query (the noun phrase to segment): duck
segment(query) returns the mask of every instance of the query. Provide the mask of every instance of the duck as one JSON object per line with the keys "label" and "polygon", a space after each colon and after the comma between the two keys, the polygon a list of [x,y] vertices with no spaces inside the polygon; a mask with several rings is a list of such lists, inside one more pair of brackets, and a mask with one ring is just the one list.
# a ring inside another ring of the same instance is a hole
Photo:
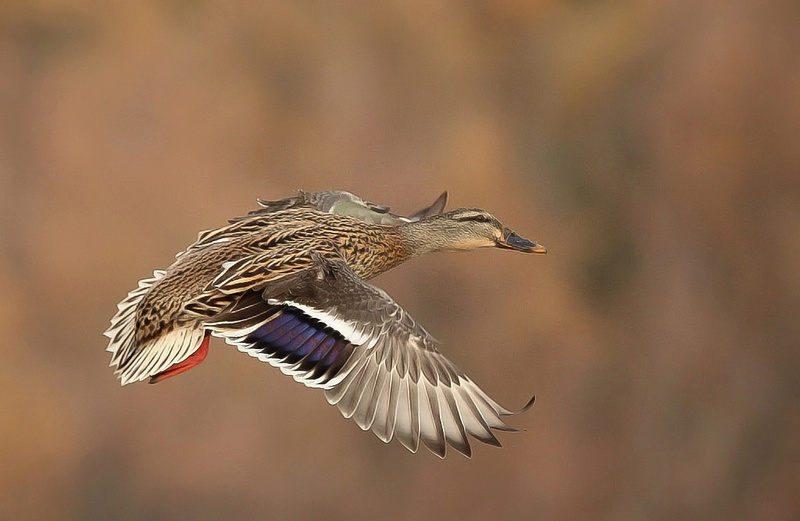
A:
{"label": "duck", "polygon": [[206,358],[211,337],[216,337],[311,388],[322,389],[329,404],[336,406],[345,418],[352,418],[363,431],[371,431],[385,443],[395,440],[413,453],[421,446],[443,459],[449,447],[468,458],[472,456],[471,439],[500,448],[501,444],[494,431],[517,431],[502,418],[529,410],[535,396],[516,412],[501,406],[441,352],[437,340],[385,292],[368,281],[410,259],[432,252],[493,248],[524,253],[547,253],[544,246],[517,234],[484,209],[460,208],[445,212],[446,192],[432,205],[408,217],[392,215],[387,206],[371,204],[345,191],[300,193],[294,198],[259,202],[261,207],[216,229],[200,232],[195,242],[177,254],[175,262],[141,281],[119,304],[106,332],[110,364],[122,385],[145,381],[157,383],[193,368]]}

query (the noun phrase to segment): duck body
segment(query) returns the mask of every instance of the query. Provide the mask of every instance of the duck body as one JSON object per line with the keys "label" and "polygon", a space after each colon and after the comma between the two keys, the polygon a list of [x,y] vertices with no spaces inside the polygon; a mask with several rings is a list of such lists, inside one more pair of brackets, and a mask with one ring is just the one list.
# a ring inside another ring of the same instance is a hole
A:
{"label": "duck body", "polygon": [[345,262],[359,277],[368,280],[408,259],[412,254],[403,244],[396,227],[367,223],[346,215],[329,214],[307,209],[288,209],[265,215],[257,215],[236,221],[223,228],[203,233],[193,245],[181,253],[145,298],[139,311],[141,315],[152,309],[165,319],[159,303],[170,303],[165,307],[176,314],[172,317],[177,320],[186,303],[205,304],[210,313],[221,310],[242,291],[259,287],[287,276],[310,268],[316,264],[312,252],[331,262],[338,260]]}
{"label": "duck body", "polygon": [[491,429],[512,430],[499,417],[513,413],[497,404],[438,351],[436,341],[384,292],[366,281],[415,256],[433,251],[491,246],[529,251],[543,251],[536,243],[520,238],[483,210],[462,209],[440,215],[441,208],[412,219],[398,217],[387,225],[372,217],[389,213],[375,210],[358,201],[346,200],[344,213],[323,212],[319,205],[331,197],[272,205],[235,219],[219,229],[202,232],[195,243],[179,254],[172,265],[143,280],[120,304],[107,332],[111,362],[123,385],[148,379],[154,383],[194,367],[205,358],[211,336],[220,337],[248,354],[278,368],[307,386],[325,389],[328,401],[386,442],[396,438],[412,452],[422,443],[442,458],[448,445],[467,456],[471,454],[467,434],[489,444],[500,445]]}

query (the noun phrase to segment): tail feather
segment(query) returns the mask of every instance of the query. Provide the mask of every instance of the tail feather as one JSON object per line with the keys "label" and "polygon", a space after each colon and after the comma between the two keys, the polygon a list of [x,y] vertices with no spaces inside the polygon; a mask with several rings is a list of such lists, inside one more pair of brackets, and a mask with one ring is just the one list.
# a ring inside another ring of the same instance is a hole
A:
{"label": "tail feather", "polygon": [[202,344],[205,334],[202,328],[192,327],[174,327],[163,334],[138,346],[136,339],[136,321],[138,305],[156,283],[165,277],[166,272],[157,269],[152,277],[139,281],[137,288],[133,290],[117,306],[118,310],[104,334],[110,339],[107,349],[111,354],[110,366],[114,368],[115,373],[120,379],[122,385],[144,380],[163,372],[175,364],[182,362],[194,353]]}

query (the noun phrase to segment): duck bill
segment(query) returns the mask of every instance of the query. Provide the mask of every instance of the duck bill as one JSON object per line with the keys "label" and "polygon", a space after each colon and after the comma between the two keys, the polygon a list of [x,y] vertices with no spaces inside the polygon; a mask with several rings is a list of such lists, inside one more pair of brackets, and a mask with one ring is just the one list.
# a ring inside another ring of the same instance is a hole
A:
{"label": "duck bill", "polygon": [[504,231],[502,238],[496,240],[496,246],[500,248],[509,249],[527,253],[546,253],[546,248],[534,241],[521,237],[511,230],[506,228]]}

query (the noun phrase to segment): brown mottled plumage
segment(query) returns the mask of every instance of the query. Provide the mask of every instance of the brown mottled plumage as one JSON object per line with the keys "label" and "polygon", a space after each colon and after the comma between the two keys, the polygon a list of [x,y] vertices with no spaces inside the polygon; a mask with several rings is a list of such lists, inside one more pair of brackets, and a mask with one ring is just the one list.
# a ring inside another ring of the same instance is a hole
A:
{"label": "brown mottled plumage", "polygon": [[264,208],[230,221],[225,227],[201,233],[195,243],[179,254],[172,266],[143,281],[121,302],[107,332],[112,363],[123,384],[148,379],[154,382],[189,369],[204,359],[210,335],[218,336],[247,353],[278,368],[308,386],[324,388],[329,402],[386,442],[396,438],[410,450],[417,451],[420,441],[442,458],[448,444],[466,456],[471,454],[467,434],[489,444],[500,445],[491,429],[512,430],[500,418],[513,413],[497,404],[439,352],[434,339],[385,293],[366,281],[412,257],[433,251],[466,250],[492,246],[526,252],[545,252],[544,248],[515,234],[485,210],[464,208],[441,214],[446,193],[433,205],[408,219],[388,213],[388,208],[366,202],[346,192],[302,193],[296,198],[261,203]]}

